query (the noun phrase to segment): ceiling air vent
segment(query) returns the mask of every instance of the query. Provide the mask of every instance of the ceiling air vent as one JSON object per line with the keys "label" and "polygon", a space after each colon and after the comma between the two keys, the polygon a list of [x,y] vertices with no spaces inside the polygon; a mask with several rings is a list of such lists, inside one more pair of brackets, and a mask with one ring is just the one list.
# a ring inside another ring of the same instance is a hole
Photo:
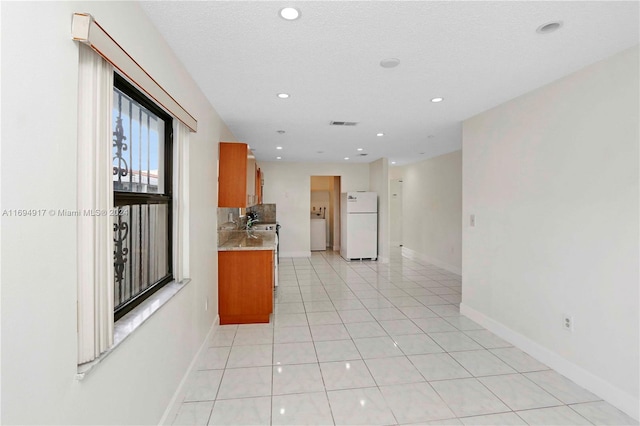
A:
{"label": "ceiling air vent", "polygon": [[369,155],[366,153],[360,153],[359,156],[363,157]]}
{"label": "ceiling air vent", "polygon": [[331,120],[330,125],[335,126],[355,126],[359,123],[355,122],[341,121],[332,121]]}

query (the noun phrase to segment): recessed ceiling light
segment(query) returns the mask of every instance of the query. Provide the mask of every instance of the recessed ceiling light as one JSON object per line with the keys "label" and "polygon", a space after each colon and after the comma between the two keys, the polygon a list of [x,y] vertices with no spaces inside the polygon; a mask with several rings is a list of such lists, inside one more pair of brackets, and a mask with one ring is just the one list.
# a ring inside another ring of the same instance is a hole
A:
{"label": "recessed ceiling light", "polygon": [[295,20],[299,18],[300,16],[300,11],[296,9],[291,7],[287,7],[280,10],[280,15],[283,19],[288,20]]}
{"label": "recessed ceiling light", "polygon": [[281,150],[284,148],[281,146],[277,146],[276,148],[277,150]]}
{"label": "recessed ceiling light", "polygon": [[276,95],[278,96],[278,98],[284,99],[289,98],[290,95],[286,93],[280,93]]}
{"label": "recessed ceiling light", "polygon": [[283,158],[281,156],[277,156],[276,158],[277,160],[281,160]]}
{"label": "recessed ceiling light", "polygon": [[344,160],[349,160],[349,157],[344,157]]}
{"label": "recessed ceiling light", "polygon": [[554,21],[543,24],[536,29],[536,32],[540,34],[547,34],[555,31],[559,29],[562,25],[562,21]]}
{"label": "recessed ceiling light", "polygon": [[380,61],[380,66],[384,68],[393,68],[399,65],[400,61],[399,59],[395,58],[388,58]]}
{"label": "recessed ceiling light", "polygon": [[441,97],[435,97],[437,98],[433,98],[432,97],[431,102],[436,103],[441,102],[445,99]]}
{"label": "recessed ceiling light", "polygon": [[380,137],[385,135],[383,134],[385,133],[380,132],[379,134],[378,132],[376,136]]}
{"label": "recessed ceiling light", "polygon": [[396,164],[396,162],[394,161],[392,161],[391,164]]}
{"label": "recessed ceiling light", "polygon": [[357,148],[357,151],[363,151],[363,148]]}

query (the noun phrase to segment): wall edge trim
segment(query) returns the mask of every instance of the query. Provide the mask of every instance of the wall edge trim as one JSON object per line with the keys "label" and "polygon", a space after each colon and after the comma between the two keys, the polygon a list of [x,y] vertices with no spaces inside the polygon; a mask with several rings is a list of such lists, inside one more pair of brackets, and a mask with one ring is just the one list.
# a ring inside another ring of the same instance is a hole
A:
{"label": "wall edge trim", "polygon": [[633,418],[639,421],[640,413],[640,400],[636,399],[631,395],[612,384],[564,358],[547,348],[490,317],[461,302],[460,307],[460,313],[468,317],[488,330],[522,350],[539,361],[545,364],[589,391],[595,394]]}
{"label": "wall edge trim", "polygon": [[403,246],[402,249],[402,255],[408,258],[422,261],[430,263],[436,266],[458,275],[462,277],[462,272],[461,268],[454,266],[440,260],[414,250]]}
{"label": "wall edge trim", "polygon": [[220,321],[219,315],[217,315],[210,329],[192,360],[172,397],[167,406],[158,424],[161,425],[171,425],[178,411],[180,405],[176,402],[182,400],[186,393],[186,385],[190,377],[196,366],[202,352],[208,348],[207,344],[212,336],[216,332],[219,327]]}

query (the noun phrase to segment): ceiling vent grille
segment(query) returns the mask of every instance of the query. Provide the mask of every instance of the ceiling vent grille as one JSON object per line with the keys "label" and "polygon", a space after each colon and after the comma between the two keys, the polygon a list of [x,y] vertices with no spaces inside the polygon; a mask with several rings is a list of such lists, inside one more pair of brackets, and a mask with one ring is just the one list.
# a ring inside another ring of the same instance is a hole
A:
{"label": "ceiling vent grille", "polygon": [[355,126],[359,123],[355,122],[341,121],[332,121],[331,120],[330,125],[335,126]]}

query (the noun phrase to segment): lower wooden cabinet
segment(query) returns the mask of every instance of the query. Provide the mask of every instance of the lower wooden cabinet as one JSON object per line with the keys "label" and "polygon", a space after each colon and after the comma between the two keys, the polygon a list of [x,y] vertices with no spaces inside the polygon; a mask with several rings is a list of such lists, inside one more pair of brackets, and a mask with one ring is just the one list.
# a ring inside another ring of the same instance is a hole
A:
{"label": "lower wooden cabinet", "polygon": [[269,317],[273,310],[274,284],[273,280],[274,256],[272,250],[240,250],[236,251],[218,251],[219,308],[220,324],[269,323]]}

